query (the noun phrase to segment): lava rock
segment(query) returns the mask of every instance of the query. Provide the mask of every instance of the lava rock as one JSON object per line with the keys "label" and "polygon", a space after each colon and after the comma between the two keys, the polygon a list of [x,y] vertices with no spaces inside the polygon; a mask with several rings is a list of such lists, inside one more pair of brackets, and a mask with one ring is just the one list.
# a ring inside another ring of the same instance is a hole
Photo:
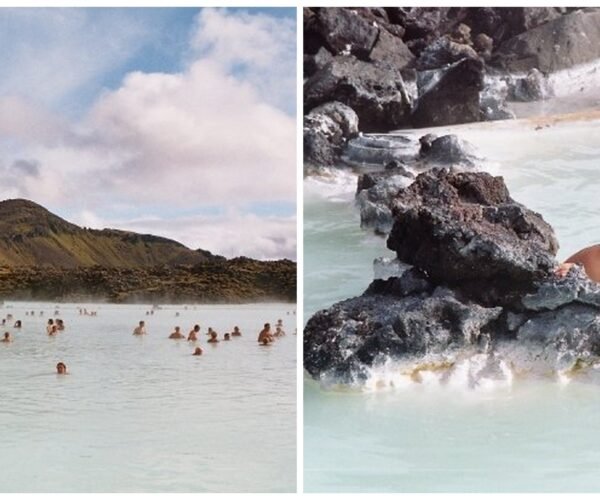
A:
{"label": "lava rock", "polygon": [[408,355],[422,356],[426,354],[445,352],[477,343],[481,334],[499,317],[502,308],[485,308],[475,304],[464,304],[449,290],[437,289],[424,298],[421,293],[402,297],[395,294],[375,293],[374,287],[361,296],[341,302],[312,316],[304,329],[304,367],[314,378],[331,379],[345,382],[365,379],[369,372],[365,369],[388,357],[397,358]]}
{"label": "lava rock", "polygon": [[379,30],[376,25],[358,14],[355,10],[343,8],[320,8],[316,15],[316,21],[313,26],[313,30],[317,30],[321,36],[330,52],[335,55],[342,54],[351,54],[363,60],[368,59],[370,53],[378,38]]}
{"label": "lava rock", "polygon": [[399,193],[393,203],[395,223],[387,241],[388,248],[396,252],[399,259],[420,269],[434,282],[460,288],[467,295],[478,298],[482,303],[504,304],[513,302],[525,293],[535,289],[535,283],[551,274],[556,265],[554,257],[559,246],[552,229],[539,214],[531,211],[511,198],[501,177],[494,177],[485,173],[454,172],[443,169],[433,169],[418,176],[414,183]]}
{"label": "lava rock", "polygon": [[527,102],[543,100],[549,96],[549,89],[547,81],[543,74],[534,67],[524,78],[517,78],[509,88],[508,98],[514,101]]}
{"label": "lava rock", "polygon": [[492,59],[492,64],[512,72],[526,72],[536,68],[545,73],[549,73],[572,67],[579,64],[587,63],[600,58],[600,11],[594,10],[588,12],[578,11],[559,17],[527,31],[504,42],[498,49]]}
{"label": "lava rock", "polygon": [[416,63],[416,69],[421,70],[436,69],[459,61],[463,59],[473,59],[478,60],[479,56],[475,50],[470,46],[456,42],[445,36],[435,40],[432,44],[428,45],[421,53]]}
{"label": "lava rock", "polygon": [[464,165],[473,166],[476,158],[474,152],[474,147],[466,141],[460,139],[454,134],[437,137],[432,134],[428,134],[419,139],[421,146],[419,154],[421,158],[439,164],[444,164],[448,165],[460,163]]}
{"label": "lava rock", "polygon": [[439,74],[430,80],[428,85],[419,85],[420,95],[412,119],[414,126],[438,126],[480,121],[482,117],[479,102],[479,95],[483,88],[484,74],[484,65],[479,59],[464,59],[443,70],[438,70]]}
{"label": "lava rock", "polygon": [[309,114],[304,117],[303,138],[305,163],[312,166],[335,166],[339,161],[342,148],[346,140],[358,134],[358,118],[352,109],[340,102],[330,102],[313,109]]}
{"label": "lava rock", "polygon": [[363,131],[387,131],[409,124],[413,102],[404,84],[401,72],[388,64],[379,62],[369,63],[359,60],[352,56],[342,56],[336,58],[306,81],[304,86],[305,112],[321,104],[331,101],[339,101],[351,107],[357,114]]}
{"label": "lava rock", "polygon": [[385,29],[381,28],[379,32],[379,36],[371,52],[369,57],[371,61],[378,61],[388,63],[394,67],[400,69],[407,67],[416,59],[410,50],[399,37],[393,35]]}

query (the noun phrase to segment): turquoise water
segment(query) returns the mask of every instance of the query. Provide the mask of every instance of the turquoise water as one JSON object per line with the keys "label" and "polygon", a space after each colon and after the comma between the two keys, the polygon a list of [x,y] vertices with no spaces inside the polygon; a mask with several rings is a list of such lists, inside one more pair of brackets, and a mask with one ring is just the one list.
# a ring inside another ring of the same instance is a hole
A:
{"label": "turquoise water", "polygon": [[[323,388],[313,381],[305,379],[304,436],[304,479],[306,492],[442,492],[599,491],[600,479],[596,473],[600,464],[600,394],[599,385],[576,379],[568,381],[552,376],[539,379],[516,378],[508,383],[472,388],[458,380],[449,387],[434,383],[408,383],[379,389],[376,383],[361,387]],[[600,122],[568,123],[536,130],[535,125],[525,121],[454,127],[435,131],[456,133],[474,144],[486,170],[504,177],[513,198],[541,213],[554,227],[561,246],[558,257],[562,260],[584,246],[600,242],[600,205],[598,169],[600,165]],[[372,280],[372,259],[388,253],[384,240],[359,229],[359,216],[352,203],[356,180],[349,173],[325,180],[305,180],[305,317],[341,299],[360,294]],[[392,379],[396,373],[377,373],[383,379]]]}
{"label": "turquoise water", "polygon": [[[23,321],[23,329],[6,328],[16,339],[9,345],[0,344],[0,429],[0,492],[290,492],[296,489],[296,353],[295,318],[291,304],[271,304],[226,306],[166,306],[147,317],[148,306],[60,304],[60,315],[67,329],[54,338],[45,335],[46,320],[54,315],[54,303],[7,303],[0,310],[0,317],[10,314]],[[269,347],[260,347],[255,340],[262,324],[269,321],[273,324],[281,317],[288,335]],[[167,338],[177,324],[186,335],[195,323],[202,325],[198,343],[205,351],[201,357],[192,356],[193,346],[186,341]],[[211,326],[221,335],[238,324],[244,336],[214,345],[206,344],[206,329]],[[139,320],[146,320],[148,336],[136,337],[131,333]],[[55,375],[55,364],[61,360],[69,366],[69,376]],[[97,317],[79,315],[78,306],[97,311]],[[24,314],[35,309],[34,318]]]}

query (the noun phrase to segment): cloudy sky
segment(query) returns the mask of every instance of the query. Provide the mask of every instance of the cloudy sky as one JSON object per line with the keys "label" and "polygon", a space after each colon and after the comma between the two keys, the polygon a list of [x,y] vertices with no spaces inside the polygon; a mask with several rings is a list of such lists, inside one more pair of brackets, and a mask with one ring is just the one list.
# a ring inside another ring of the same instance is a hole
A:
{"label": "cloudy sky", "polygon": [[294,258],[296,249],[295,96],[296,48],[294,9],[0,9],[0,194],[0,199],[27,197],[69,221],[93,228],[113,227],[161,235],[226,256],[245,255],[261,259]]}

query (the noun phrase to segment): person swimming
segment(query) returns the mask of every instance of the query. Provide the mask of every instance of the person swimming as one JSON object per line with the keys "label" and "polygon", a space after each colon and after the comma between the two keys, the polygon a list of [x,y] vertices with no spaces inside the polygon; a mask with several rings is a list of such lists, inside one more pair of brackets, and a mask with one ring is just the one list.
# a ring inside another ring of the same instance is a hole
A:
{"label": "person swimming", "polygon": [[196,324],[190,332],[189,332],[187,341],[197,341],[197,333],[201,332],[200,331],[200,326]]}
{"label": "person swimming", "polygon": [[7,343],[12,342],[13,339],[12,338],[10,333],[9,332],[5,332],[3,337],[1,341]]}
{"label": "person swimming", "polygon": [[212,328],[213,327],[208,327],[207,334],[208,336],[212,336],[213,332],[216,333]]}
{"label": "person swimming", "polygon": [[47,335],[54,336],[58,333],[58,326],[55,324],[53,324],[50,328]]}
{"label": "person swimming", "polygon": [[276,330],[274,334],[273,333],[274,337],[280,337],[285,336],[285,332],[282,330],[281,326],[276,326]]}
{"label": "person swimming", "polygon": [[46,329],[48,334],[51,334],[52,328],[54,325],[54,321],[53,319],[49,319],[47,323],[47,325]]}
{"label": "person swimming", "polygon": [[217,332],[213,331],[212,331],[210,335],[211,335],[211,338],[206,342],[211,343],[218,343],[219,341],[217,337]]}
{"label": "person swimming", "polygon": [[140,320],[138,326],[134,329],[133,334],[134,335],[144,335],[147,333],[145,327],[145,322]]}
{"label": "person swimming", "polygon": [[222,340],[229,341],[231,340],[230,333],[225,333],[224,335],[224,339]]}
{"label": "person swimming", "polygon": [[231,336],[237,337],[238,336],[242,336],[242,334],[238,326],[234,326],[234,328],[232,332],[231,331]]}
{"label": "person swimming", "polygon": [[196,347],[194,352],[193,353],[194,356],[197,356],[202,355],[203,351],[202,351],[201,347]]}
{"label": "person swimming", "polygon": [[185,337],[180,331],[180,327],[178,326],[176,326],[174,332],[170,334],[169,339],[184,339]]}
{"label": "person swimming", "polygon": [[271,329],[270,323],[265,323],[263,328],[259,334],[258,338],[258,342],[263,344],[264,346],[265,340],[269,343],[273,341],[274,339],[273,335],[270,332],[270,327]]}
{"label": "person swimming", "polygon": [[14,324],[13,328],[20,328],[22,327],[22,323],[21,320],[17,320]]}
{"label": "person swimming", "polygon": [[59,362],[56,366],[57,374],[61,374],[62,375],[67,374],[67,367],[65,363],[61,362]]}
{"label": "person swimming", "polygon": [[65,329],[64,323],[62,319],[56,319],[57,330],[62,331]]}
{"label": "person swimming", "polygon": [[558,277],[565,278],[573,266],[578,265],[582,266],[587,276],[593,281],[600,282],[600,244],[596,244],[585,248],[572,255],[568,258],[555,269],[555,273]]}

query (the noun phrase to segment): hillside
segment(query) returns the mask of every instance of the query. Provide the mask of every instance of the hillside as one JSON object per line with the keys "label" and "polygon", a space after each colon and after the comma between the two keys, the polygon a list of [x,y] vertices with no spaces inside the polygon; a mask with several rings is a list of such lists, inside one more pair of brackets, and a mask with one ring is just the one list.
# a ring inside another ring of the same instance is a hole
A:
{"label": "hillside", "polygon": [[27,200],[7,200],[0,203],[0,299],[65,301],[104,300],[115,302],[200,302],[207,303],[271,301],[294,301],[296,296],[296,264],[290,260],[262,261],[241,257],[230,259],[214,255],[206,250],[192,250],[175,241],[155,236],[111,229],[97,230],[82,228],[58,217],[39,205]]}
{"label": "hillside", "polygon": [[0,201],[0,265],[13,266],[45,266],[59,268],[70,268],[99,266],[121,268],[141,268],[159,265],[192,265],[210,261],[216,258],[206,251],[194,251],[175,241],[151,235],[108,229],[101,230],[85,229],[66,221],[33,202],[21,199]]}

